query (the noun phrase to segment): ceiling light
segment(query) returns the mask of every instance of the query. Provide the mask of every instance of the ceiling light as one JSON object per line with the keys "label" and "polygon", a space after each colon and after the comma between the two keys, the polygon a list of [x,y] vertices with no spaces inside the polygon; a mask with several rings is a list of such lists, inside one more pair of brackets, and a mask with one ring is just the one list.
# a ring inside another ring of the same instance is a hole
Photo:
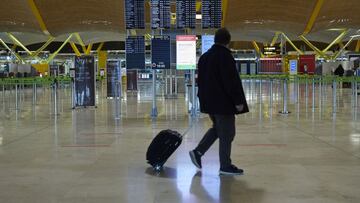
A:
{"label": "ceiling light", "polygon": [[347,29],[344,28],[330,28],[332,29],[328,29],[328,31],[343,31]]}
{"label": "ceiling light", "polygon": [[356,34],[358,35],[353,35],[349,37],[353,38],[360,37],[360,34]]}

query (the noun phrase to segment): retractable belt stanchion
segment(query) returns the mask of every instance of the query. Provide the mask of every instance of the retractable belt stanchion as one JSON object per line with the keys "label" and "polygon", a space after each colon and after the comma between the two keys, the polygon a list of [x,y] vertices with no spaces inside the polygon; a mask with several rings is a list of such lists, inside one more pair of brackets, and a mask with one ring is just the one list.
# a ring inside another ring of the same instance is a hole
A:
{"label": "retractable belt stanchion", "polygon": [[20,109],[22,97],[22,91],[21,90],[22,86],[21,88],[21,83],[18,79],[17,84],[18,98],[18,108]]}
{"label": "retractable belt stanchion", "polygon": [[191,112],[191,116],[194,117],[196,116],[196,102],[195,89],[196,91],[195,86],[195,70],[191,70],[192,84],[192,101]]}
{"label": "retractable belt stanchion", "polygon": [[33,83],[33,105],[36,105],[37,95],[37,85],[35,80]]}
{"label": "retractable belt stanchion", "polygon": [[335,77],[334,76],[333,83],[333,113],[336,113],[337,99],[337,82]]}
{"label": "retractable belt stanchion", "polygon": [[288,87],[287,78],[284,78],[283,83],[283,110],[278,113],[284,114],[285,114],[285,115],[290,113],[287,108],[288,108],[287,104],[288,94]]}
{"label": "retractable belt stanchion", "polygon": [[114,84],[116,84],[115,87],[115,93],[114,97],[115,96],[114,100],[115,104],[115,119],[120,119],[120,108],[121,108],[119,104],[119,101],[121,97],[121,94],[118,92],[120,91],[119,84],[120,86],[119,81],[118,81]]}
{"label": "retractable belt stanchion", "polygon": [[306,112],[308,112],[308,108],[309,96],[309,89],[308,78],[306,75],[305,80],[305,100]]}
{"label": "retractable belt stanchion", "polygon": [[322,88],[322,81],[323,83],[322,77],[319,77],[319,109],[321,109],[322,105],[322,91],[323,93]]}
{"label": "retractable belt stanchion", "polygon": [[173,97],[174,96],[173,93],[173,74],[171,69],[170,72],[170,76],[169,74],[170,84],[170,92],[169,90],[170,95],[168,96]]}
{"label": "retractable belt stanchion", "polygon": [[358,106],[358,82],[356,78],[355,81],[355,103],[354,101],[355,104],[356,109]]}
{"label": "retractable belt stanchion", "polygon": [[15,104],[15,110],[18,110],[19,109],[18,98],[18,85],[16,81],[15,83],[15,101],[16,99]]}
{"label": "retractable belt stanchion", "polygon": [[74,78],[71,78],[71,101],[72,109],[75,109],[76,101],[75,102],[76,95],[75,97],[76,92],[75,89],[75,85]]}
{"label": "retractable belt stanchion", "polygon": [[5,84],[3,82],[2,87],[2,92],[3,102],[5,98]]}
{"label": "retractable belt stanchion", "polygon": [[315,79],[313,76],[312,81],[312,112],[315,112]]}
{"label": "retractable belt stanchion", "polygon": [[53,83],[54,85],[53,84],[54,88],[53,86],[54,94],[54,115],[57,116],[58,114],[58,104],[57,97],[58,97],[57,93],[57,89],[58,83],[56,79],[55,79]]}
{"label": "retractable belt stanchion", "polygon": [[158,116],[158,114],[156,102],[156,70],[154,69],[152,70],[153,76],[152,80],[153,92],[152,107],[151,116],[154,118]]}
{"label": "retractable belt stanchion", "polygon": [[270,107],[272,110],[273,106],[273,80],[274,79],[270,78],[270,88],[269,86],[270,90],[269,93],[270,91]]}
{"label": "retractable belt stanchion", "polygon": [[177,70],[175,70],[174,81],[175,85],[174,89],[175,88],[174,94],[177,96],[178,92],[178,87],[177,74]]}
{"label": "retractable belt stanchion", "polygon": [[298,78],[296,75],[294,78],[294,86],[295,94],[294,92],[295,99],[295,103],[298,103],[299,100],[298,95],[298,87],[297,89],[298,85]]}
{"label": "retractable belt stanchion", "polygon": [[262,78],[260,78],[259,87],[259,96],[260,106],[262,102]]}
{"label": "retractable belt stanchion", "polygon": [[165,77],[164,75],[165,81],[165,94],[167,97],[168,93],[168,70],[166,70],[164,71]]}

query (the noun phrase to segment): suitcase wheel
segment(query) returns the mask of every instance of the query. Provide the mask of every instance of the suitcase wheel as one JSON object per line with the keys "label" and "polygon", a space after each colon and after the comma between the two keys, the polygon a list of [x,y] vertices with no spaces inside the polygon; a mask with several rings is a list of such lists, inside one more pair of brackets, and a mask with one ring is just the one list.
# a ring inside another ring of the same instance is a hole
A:
{"label": "suitcase wheel", "polygon": [[153,168],[156,172],[160,172],[163,168],[163,166],[159,164],[155,164],[153,167]]}

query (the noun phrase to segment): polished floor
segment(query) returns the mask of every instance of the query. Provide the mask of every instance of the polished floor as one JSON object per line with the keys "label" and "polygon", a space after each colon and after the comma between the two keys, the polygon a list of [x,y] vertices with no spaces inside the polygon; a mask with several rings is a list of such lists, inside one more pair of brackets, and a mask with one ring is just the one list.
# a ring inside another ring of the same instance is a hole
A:
{"label": "polished floor", "polygon": [[[316,203],[349,202],[360,202],[360,115],[359,106],[351,89],[338,89],[334,100],[330,84],[320,86],[316,83],[314,91],[311,84],[288,84],[288,115],[280,114],[284,109],[283,103],[282,84],[256,81],[244,81],[244,87],[251,109],[250,113],[238,116],[236,120],[237,131],[232,150],[232,159],[235,164],[245,170],[245,175],[236,177],[224,177],[218,175],[218,147],[216,143],[203,158],[203,168],[200,172],[193,166],[188,156],[188,151],[194,148],[211,124],[206,115],[200,114],[195,118],[189,117],[187,97],[182,94],[173,99],[166,99],[160,87],[157,100],[158,116],[155,120],[150,117],[152,103],[150,83],[139,84],[139,92],[127,92],[121,100],[121,119],[115,119],[114,100],[106,99],[105,85],[98,85],[97,100],[97,108],[71,109],[70,89],[64,86],[58,90],[57,111],[54,107],[53,90],[47,87],[38,87],[35,99],[31,87],[19,90],[16,103],[15,90],[0,92],[0,202],[11,203],[93,202],[98,203],[113,202],[166,203],[255,202],[312,202]],[[183,132],[191,127],[183,143],[168,161],[163,172],[157,174],[146,164],[145,155],[149,143],[160,130],[168,128]]]}

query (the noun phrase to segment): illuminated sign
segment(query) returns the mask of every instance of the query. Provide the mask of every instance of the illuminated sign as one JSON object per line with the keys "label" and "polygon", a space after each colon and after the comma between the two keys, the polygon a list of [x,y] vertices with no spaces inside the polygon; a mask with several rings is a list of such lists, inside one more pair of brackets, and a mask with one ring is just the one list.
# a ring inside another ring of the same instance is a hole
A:
{"label": "illuminated sign", "polygon": [[289,62],[290,70],[289,70],[291,75],[296,75],[298,70],[297,71],[298,67],[298,61],[296,60],[289,60]]}
{"label": "illuminated sign", "polygon": [[194,35],[182,35],[176,37],[176,51],[177,49],[176,56],[176,66],[178,70],[191,70],[196,69],[196,36]]}
{"label": "illuminated sign", "polygon": [[170,62],[171,58],[170,53],[171,53],[170,46],[171,46],[170,41],[170,36],[154,36],[152,40],[151,47],[152,53],[151,51],[152,63],[152,68],[155,69],[170,69]]}
{"label": "illuminated sign", "polygon": [[214,43],[214,35],[203,35],[202,38],[202,54],[203,54],[209,50],[212,46]]}

